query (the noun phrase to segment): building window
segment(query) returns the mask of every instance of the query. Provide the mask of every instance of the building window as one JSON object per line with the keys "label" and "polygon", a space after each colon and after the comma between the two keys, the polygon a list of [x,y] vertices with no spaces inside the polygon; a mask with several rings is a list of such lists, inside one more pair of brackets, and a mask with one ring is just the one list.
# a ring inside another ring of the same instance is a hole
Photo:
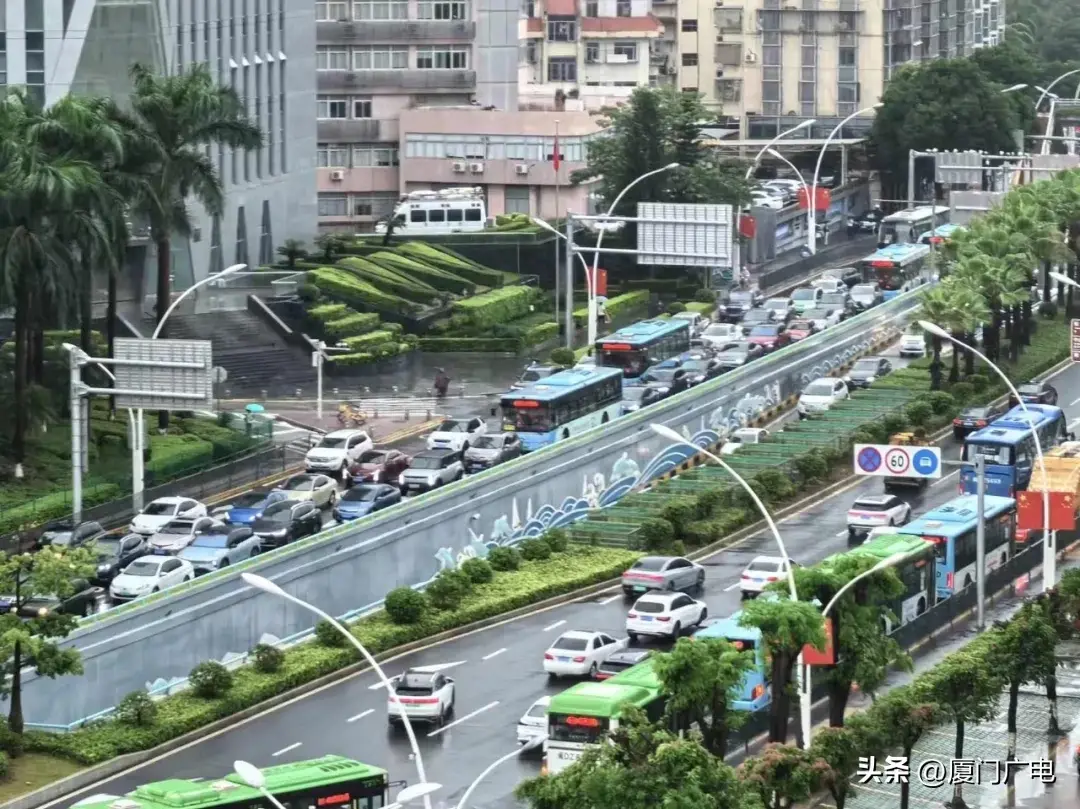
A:
{"label": "building window", "polygon": [[418,19],[425,20],[469,20],[469,10],[467,2],[432,2],[428,0],[422,0],[418,5]]}
{"label": "building window", "polygon": [[316,2],[315,6],[316,10],[316,21],[336,21],[348,19],[348,2]]}
{"label": "building window", "polygon": [[461,47],[437,46],[417,49],[416,65],[417,69],[468,69],[469,47]]}
{"label": "building window", "polygon": [[620,55],[626,57],[626,62],[638,62],[638,57],[637,44],[634,42],[615,42],[613,48],[613,54]]}
{"label": "building window", "polygon": [[408,47],[394,47],[383,45],[378,45],[370,47],[354,49],[352,53],[353,59],[353,70],[377,70],[408,69]]}
{"label": "building window", "polygon": [[857,49],[853,47],[840,47],[838,51],[838,65],[842,67],[847,67],[856,66],[857,62]]}
{"label": "building window", "polygon": [[698,21],[695,19],[683,19],[681,22],[681,31],[683,32],[690,33],[698,31]]}
{"label": "building window", "polygon": [[593,18],[599,17],[599,9],[597,0],[587,0],[585,7],[585,16]]}
{"label": "building window", "polygon": [[559,42],[573,42],[577,40],[577,24],[575,18],[563,18],[561,19],[548,16],[547,37],[548,41]]}
{"label": "building window", "polygon": [[321,120],[338,119],[343,119],[347,118],[347,101],[344,97],[324,96],[317,96],[317,119]]}
{"label": "building window", "polygon": [[327,47],[318,47],[316,54],[316,64],[317,70],[325,71],[330,70],[348,70],[348,52],[344,49],[334,49]]}
{"label": "building window", "polygon": [[371,119],[373,116],[373,104],[372,99],[364,98],[354,98],[352,102],[353,106],[353,119]]}
{"label": "building window", "polygon": [[531,213],[530,206],[530,202],[531,190],[529,186],[506,186],[504,193],[504,210],[506,214],[521,213],[527,215]]}
{"label": "building window", "polygon": [[698,64],[698,54],[694,53],[682,53],[681,58],[683,67],[696,67]]}
{"label": "building window", "polygon": [[577,81],[577,62],[575,58],[571,57],[555,57],[548,60],[548,81],[553,82],[573,82]]}
{"label": "building window", "polygon": [[348,161],[348,146],[340,144],[319,144],[317,150],[317,168],[347,168],[349,164]]}
{"label": "building window", "polygon": [[601,61],[600,52],[600,43],[595,41],[586,41],[585,56],[586,63],[598,63]]}
{"label": "building window", "polygon": [[318,216],[348,216],[348,199],[346,195],[330,194],[319,194],[318,199]]}
{"label": "building window", "polygon": [[616,5],[616,17],[630,17],[632,14],[631,4],[630,0],[617,0]]}
{"label": "building window", "polygon": [[353,3],[353,18],[357,20],[404,20],[408,18],[408,0],[361,0]]}
{"label": "building window", "polygon": [[353,167],[393,167],[399,165],[398,147],[374,146],[363,145],[352,147]]}

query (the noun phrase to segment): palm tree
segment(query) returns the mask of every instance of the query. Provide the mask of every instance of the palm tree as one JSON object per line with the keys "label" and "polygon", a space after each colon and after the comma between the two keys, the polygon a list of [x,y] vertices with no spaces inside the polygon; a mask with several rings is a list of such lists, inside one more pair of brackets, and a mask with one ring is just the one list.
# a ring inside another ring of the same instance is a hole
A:
{"label": "palm tree", "polygon": [[[223,190],[214,163],[207,155],[205,147],[215,145],[247,150],[259,148],[263,142],[262,131],[247,116],[243,101],[231,87],[217,84],[204,64],[195,65],[176,75],[160,76],[144,65],[136,64],[131,69],[133,84],[131,124],[137,129],[134,137],[152,157],[146,164],[146,187],[137,198],[136,206],[148,219],[157,254],[157,279],[156,308],[158,323],[164,316],[171,300],[171,242],[173,234],[188,235],[192,229],[187,202],[192,197],[212,215],[220,215],[223,205]],[[159,411],[159,429],[168,427],[168,411]]]}
{"label": "palm tree", "polygon": [[[966,343],[966,334],[988,319],[989,313],[981,294],[964,277],[950,276],[934,287],[923,293],[920,317],[943,327],[961,341]],[[931,387],[935,390],[940,389],[942,338],[931,336],[932,355],[931,374]],[[959,351],[954,349],[952,353],[952,363],[948,382],[955,383],[959,378]]]}

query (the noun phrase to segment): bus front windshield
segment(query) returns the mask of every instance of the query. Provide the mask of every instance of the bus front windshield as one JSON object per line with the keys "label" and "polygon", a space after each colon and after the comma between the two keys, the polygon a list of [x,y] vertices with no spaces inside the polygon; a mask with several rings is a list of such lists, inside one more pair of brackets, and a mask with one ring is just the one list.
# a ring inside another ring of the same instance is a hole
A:
{"label": "bus front windshield", "polygon": [[520,432],[540,433],[547,432],[553,428],[550,409],[546,404],[541,404],[537,407],[531,408],[517,408],[507,402],[502,408],[504,429]]}
{"label": "bus front windshield", "polygon": [[621,368],[625,376],[634,377],[638,376],[648,367],[648,360],[646,351],[638,349],[626,350],[606,350],[601,347],[598,353],[598,364],[604,367]]}
{"label": "bus front windshield", "polygon": [[919,234],[926,230],[925,225],[914,225],[910,222],[904,221],[890,221],[886,219],[881,223],[879,235],[879,243],[886,245],[897,244],[911,244],[917,242]]}

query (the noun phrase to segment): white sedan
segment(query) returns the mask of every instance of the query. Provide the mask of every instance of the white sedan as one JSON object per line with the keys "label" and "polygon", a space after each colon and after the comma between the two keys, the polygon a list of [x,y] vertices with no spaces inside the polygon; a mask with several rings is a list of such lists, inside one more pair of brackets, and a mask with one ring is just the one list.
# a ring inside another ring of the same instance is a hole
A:
{"label": "white sedan", "polygon": [[641,635],[675,638],[679,637],[683,630],[698,625],[704,621],[707,616],[707,605],[684,594],[675,592],[658,592],[643,596],[637,600],[629,612],[626,621],[626,631],[631,644]]}
{"label": "white sedan", "polygon": [[812,382],[803,390],[798,401],[797,408],[800,418],[804,418],[810,415],[825,413],[835,404],[849,398],[849,391],[845,383],[839,379],[828,377],[822,377]]}
{"label": "white sedan", "polygon": [[518,722],[517,729],[517,740],[520,745],[526,744],[537,738],[547,738],[547,709],[551,700],[550,696],[545,695],[536,700],[526,713],[522,715]]}
{"label": "white sedan", "polygon": [[135,560],[120,572],[110,584],[109,592],[111,599],[115,602],[127,601],[157,592],[195,578],[194,568],[188,561],[171,556],[144,556]]}
{"label": "white sedan", "polygon": [[911,519],[911,505],[894,495],[885,494],[859,497],[847,512],[847,524],[850,540],[877,527],[890,527],[905,524]]}
{"label": "white sedan", "polygon": [[[744,570],[740,578],[741,597],[745,599],[754,597],[763,592],[766,586],[787,577],[787,569],[783,557],[759,556],[754,559]],[[791,564],[794,568],[799,566],[793,560]]]}
{"label": "white sedan", "polygon": [[543,663],[544,670],[552,679],[562,676],[594,676],[602,663],[613,653],[627,649],[628,639],[618,640],[602,632],[584,631],[569,631],[560,636],[545,653]]}
{"label": "white sedan", "polygon": [[309,501],[321,508],[331,508],[336,502],[338,492],[336,482],[325,474],[296,474],[288,479],[279,487],[290,501],[299,502]]}
{"label": "white sedan", "polygon": [[133,519],[129,527],[130,532],[147,536],[152,535],[172,520],[180,518],[192,519],[207,516],[208,512],[205,505],[191,498],[179,497],[160,497],[147,504]]}

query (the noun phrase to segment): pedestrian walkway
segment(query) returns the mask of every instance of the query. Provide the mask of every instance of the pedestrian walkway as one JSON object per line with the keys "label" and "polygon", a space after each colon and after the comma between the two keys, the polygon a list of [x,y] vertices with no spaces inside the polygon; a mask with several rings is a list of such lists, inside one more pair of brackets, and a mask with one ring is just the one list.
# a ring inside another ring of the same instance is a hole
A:
{"label": "pedestrian walkway", "polygon": [[[306,444],[308,448],[323,434],[348,427],[339,421],[336,406],[325,407],[321,420],[313,406],[290,409],[277,409],[266,414],[275,419],[275,437],[280,436],[294,446]],[[402,412],[395,414],[371,415],[357,428],[366,430],[376,444],[383,445],[400,441],[431,431],[446,417],[421,408],[411,412]]]}

